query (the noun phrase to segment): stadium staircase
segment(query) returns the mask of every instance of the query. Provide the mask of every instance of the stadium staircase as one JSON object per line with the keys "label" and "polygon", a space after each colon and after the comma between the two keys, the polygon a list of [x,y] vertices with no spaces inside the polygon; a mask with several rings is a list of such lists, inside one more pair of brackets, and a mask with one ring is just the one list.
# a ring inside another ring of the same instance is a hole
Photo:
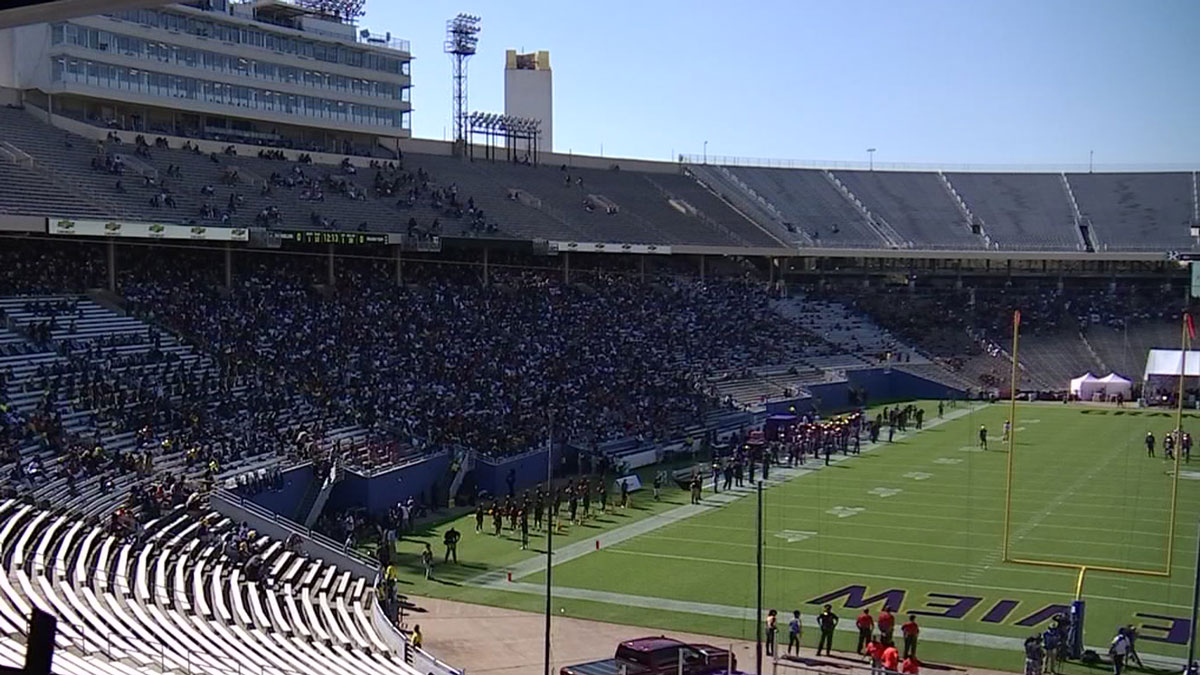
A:
{"label": "stadium staircase", "polygon": [[986,231],[984,222],[974,214],[967,203],[955,188],[947,175],[939,170],[937,174],[944,188],[963,216],[967,226],[973,234],[977,235],[982,239],[984,248],[992,248],[992,242]]}
{"label": "stadium staircase", "polygon": [[1060,173],[1061,182],[1068,201],[1070,205],[1076,233],[1083,249],[1088,252],[1094,252],[1096,248],[1093,239],[1093,233],[1090,226],[1090,221],[1083,217],[1070,182],[1065,173]]}
{"label": "stadium staircase", "polygon": [[816,244],[811,236],[801,230],[789,231],[786,225],[787,219],[775,206],[724,167],[720,166],[688,164],[684,171],[716,198],[743,217],[755,223],[767,234],[776,240],[810,246]]}
{"label": "stadium staircase", "polygon": [[824,175],[834,186],[863,216],[866,222],[885,243],[887,247],[895,249],[912,247],[912,242],[906,240],[881,216],[875,214],[839,179],[830,170],[822,170]]}
{"label": "stadium staircase", "polygon": [[295,520],[300,523],[306,528],[312,528],[318,520],[335,486],[344,476],[344,471],[335,461],[331,464],[327,473],[322,476],[314,476],[306,490],[305,495],[298,506]]}

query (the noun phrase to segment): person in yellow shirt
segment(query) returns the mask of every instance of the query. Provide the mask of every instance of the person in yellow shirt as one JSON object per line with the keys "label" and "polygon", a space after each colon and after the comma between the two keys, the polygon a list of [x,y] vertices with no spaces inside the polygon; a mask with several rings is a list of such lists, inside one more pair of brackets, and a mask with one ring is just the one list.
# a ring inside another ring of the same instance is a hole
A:
{"label": "person in yellow shirt", "polygon": [[415,625],[411,635],[411,642],[413,646],[417,648],[421,648],[423,643],[423,638],[420,627],[419,625]]}

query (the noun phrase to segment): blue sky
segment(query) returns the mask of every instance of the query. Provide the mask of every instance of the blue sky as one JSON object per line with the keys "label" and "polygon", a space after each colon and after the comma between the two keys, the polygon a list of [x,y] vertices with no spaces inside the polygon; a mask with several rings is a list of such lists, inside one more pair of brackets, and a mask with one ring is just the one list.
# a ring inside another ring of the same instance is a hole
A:
{"label": "blue sky", "polygon": [[868,147],[876,147],[875,161],[971,164],[1085,164],[1094,149],[1096,165],[1183,163],[1200,166],[1200,6],[1198,0],[848,0],[755,2],[654,0],[462,2],[369,0],[364,25],[410,39],[413,51],[413,135],[439,139],[450,133],[450,62],[442,52],[445,20],[462,11],[482,16],[480,50],[470,63],[470,109],[502,112],[504,49],[549,50],[554,74],[554,144],[557,151],[670,160],[677,153],[709,154],[748,157],[866,161]]}

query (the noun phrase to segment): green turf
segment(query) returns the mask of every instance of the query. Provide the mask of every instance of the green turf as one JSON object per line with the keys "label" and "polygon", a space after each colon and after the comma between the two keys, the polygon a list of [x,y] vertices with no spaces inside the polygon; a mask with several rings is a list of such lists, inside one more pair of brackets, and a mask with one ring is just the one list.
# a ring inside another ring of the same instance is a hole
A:
{"label": "green turf", "polygon": [[[808,628],[805,643],[813,643],[813,599],[846,587],[863,586],[868,595],[891,591],[903,608],[938,613],[955,604],[963,617],[922,616],[924,660],[1011,669],[1020,668],[1019,649],[987,642],[988,637],[1020,638],[1044,627],[1037,612],[1073,599],[1078,571],[1002,562],[1007,448],[999,439],[1008,404],[995,404],[925,430],[896,443],[767,489],[764,512],[765,605],[784,611],[802,609]],[[1010,550],[1013,557],[1153,570],[1164,568],[1173,476],[1169,462],[1147,458],[1142,440],[1148,429],[1158,437],[1175,424],[1173,416],[1159,412],[1028,404],[1017,410]],[[554,585],[564,591],[597,591],[593,598],[556,600],[555,606],[567,614],[673,630],[699,631],[739,638],[753,638],[753,621],[726,615],[755,605],[755,502],[745,498],[555,566]],[[1182,645],[1161,641],[1188,634],[1186,624],[1173,636],[1161,628],[1188,617],[1196,541],[1198,457],[1196,472],[1180,474],[1173,575],[1160,578],[1094,571],[1087,573],[1083,593],[1088,602],[1087,643],[1105,645],[1118,623],[1143,624],[1140,652],[1179,658],[1185,654]],[[462,546],[464,565],[439,570],[440,584],[417,579],[409,558],[404,591],[537,610],[544,600],[534,595],[473,587],[463,582],[488,569],[502,569],[534,554],[520,551],[507,537],[475,536],[472,517],[457,523],[468,534]],[[674,490],[658,505],[639,495],[636,508],[572,530],[555,547],[685,504],[686,496]],[[856,614],[843,595],[831,601],[847,623]],[[978,451],[979,425],[989,428],[989,451]],[[853,635],[838,632],[836,645],[852,649]],[[537,572],[518,581],[544,585],[544,576]],[[650,608],[635,606],[626,596],[649,602]],[[680,602],[707,604],[681,611]],[[418,544],[406,541],[403,550],[412,554]]]}

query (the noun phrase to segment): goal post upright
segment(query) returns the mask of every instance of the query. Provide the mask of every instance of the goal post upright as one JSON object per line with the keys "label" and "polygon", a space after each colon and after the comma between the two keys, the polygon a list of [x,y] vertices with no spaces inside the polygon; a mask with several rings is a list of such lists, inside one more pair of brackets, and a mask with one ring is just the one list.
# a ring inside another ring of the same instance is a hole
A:
{"label": "goal post upright", "polygon": [[1009,545],[1010,539],[1013,465],[1015,444],[1015,434],[1016,400],[1018,384],[1018,372],[1019,338],[1021,314],[1019,309],[1013,311],[1012,322],[1012,359],[1010,381],[1010,401],[1007,460],[1002,561],[1010,561]]}

